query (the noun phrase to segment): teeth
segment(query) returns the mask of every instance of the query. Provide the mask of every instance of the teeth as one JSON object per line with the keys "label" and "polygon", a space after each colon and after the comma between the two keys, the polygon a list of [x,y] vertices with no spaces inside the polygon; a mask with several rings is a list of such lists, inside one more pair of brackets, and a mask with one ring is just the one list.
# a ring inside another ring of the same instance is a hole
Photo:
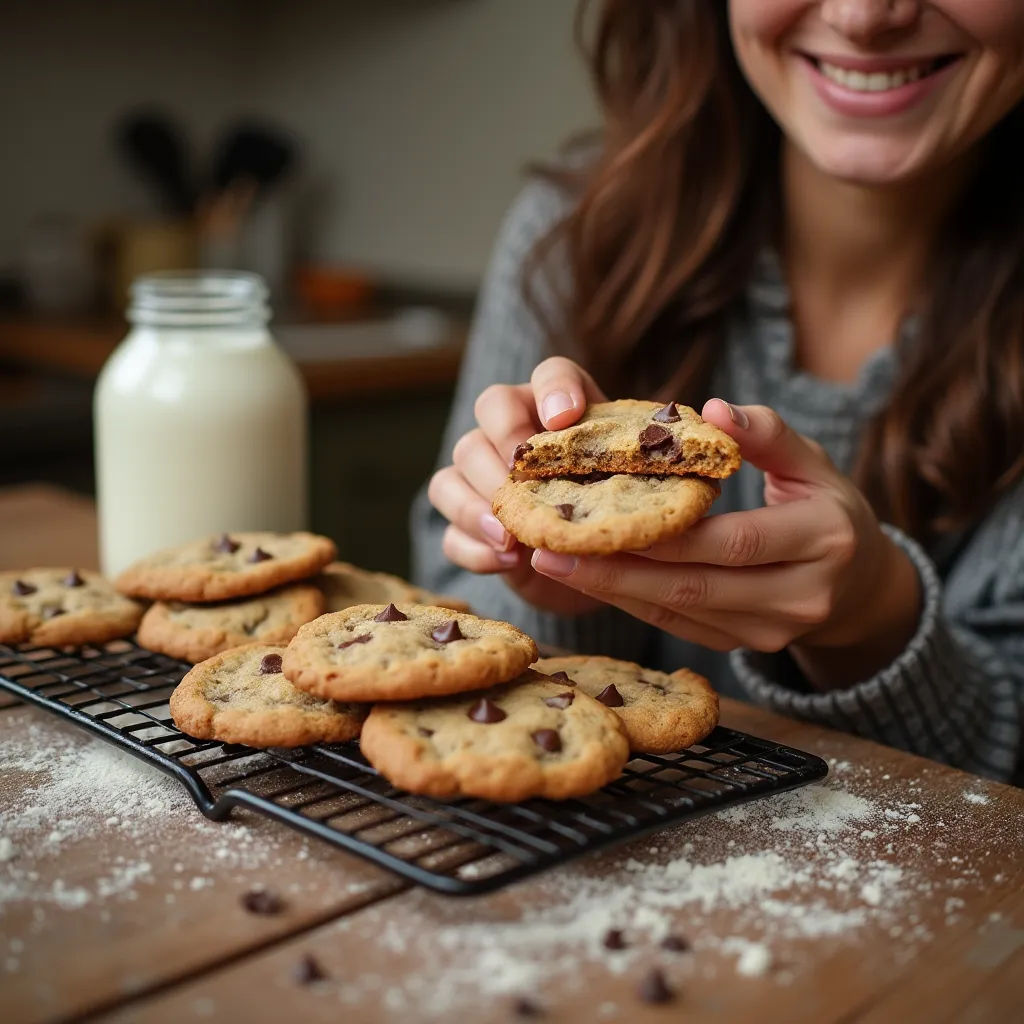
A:
{"label": "teeth", "polygon": [[928,74],[932,68],[932,64],[914,66],[890,72],[875,72],[868,74],[859,71],[849,70],[822,61],[817,64],[822,74],[846,88],[860,92],[881,92],[891,90],[916,81]]}

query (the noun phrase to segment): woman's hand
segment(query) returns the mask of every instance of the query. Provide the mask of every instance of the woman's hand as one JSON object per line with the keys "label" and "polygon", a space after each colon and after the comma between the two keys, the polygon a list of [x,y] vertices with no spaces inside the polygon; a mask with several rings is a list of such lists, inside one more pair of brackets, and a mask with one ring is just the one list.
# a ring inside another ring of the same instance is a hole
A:
{"label": "woman's hand", "polygon": [[452,562],[476,573],[503,573],[508,584],[532,605],[561,614],[577,614],[600,607],[600,602],[533,570],[529,552],[511,538],[490,511],[494,494],[507,477],[515,447],[530,436],[543,429],[561,429],[578,422],[589,402],[606,400],[591,378],[571,361],[557,356],[540,363],[534,372],[529,385],[493,385],[482,392],[474,405],[478,428],[461,437],[453,449],[453,464],[437,472],[429,483],[428,496],[435,508],[450,521],[443,538],[443,551]]}
{"label": "woman's hand", "polygon": [[765,508],[708,517],[678,537],[641,552],[585,560],[541,550],[533,554],[534,569],[586,595],[599,598],[683,639],[720,650],[744,647],[771,653],[788,647],[807,676],[820,686],[845,686],[874,674],[902,651],[916,629],[921,598],[916,570],[904,553],[884,534],[864,496],[833,465],[820,446],[791,430],[769,407],[735,408],[716,398],[705,405],[702,416],[736,438],[745,459],[765,472]]}

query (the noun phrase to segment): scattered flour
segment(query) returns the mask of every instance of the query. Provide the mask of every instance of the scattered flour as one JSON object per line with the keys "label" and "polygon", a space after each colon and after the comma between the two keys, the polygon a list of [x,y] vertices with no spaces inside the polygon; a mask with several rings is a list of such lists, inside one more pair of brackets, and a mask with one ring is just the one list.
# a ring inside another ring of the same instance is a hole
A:
{"label": "scattered flour", "polygon": [[722,943],[723,952],[738,954],[736,969],[737,973],[746,977],[759,977],[765,975],[772,966],[772,955],[766,946],[760,943],[755,943],[741,937],[728,937]]}
{"label": "scattered flour", "polygon": [[991,802],[989,797],[983,793],[971,792],[967,791],[963,793],[963,798],[967,803],[975,805],[987,805]]}

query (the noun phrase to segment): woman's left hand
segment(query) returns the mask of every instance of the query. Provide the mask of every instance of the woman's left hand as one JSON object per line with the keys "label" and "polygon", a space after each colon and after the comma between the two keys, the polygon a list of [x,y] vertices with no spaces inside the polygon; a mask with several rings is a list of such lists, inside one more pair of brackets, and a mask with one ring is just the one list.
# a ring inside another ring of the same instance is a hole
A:
{"label": "woman's left hand", "polygon": [[820,687],[845,686],[874,674],[899,654],[913,635],[919,618],[921,597],[917,571],[903,551],[884,534],[868,502],[851,481],[840,473],[819,445],[790,429],[773,410],[762,406],[734,407],[716,398],[705,404],[702,416],[735,438],[745,459],[765,473],[765,508],[710,516],[685,533],[642,552],[581,559],[540,550],[533,555],[534,569],[584,593],[596,597],[681,638],[719,651],[742,647],[769,653],[789,648],[806,675]]}

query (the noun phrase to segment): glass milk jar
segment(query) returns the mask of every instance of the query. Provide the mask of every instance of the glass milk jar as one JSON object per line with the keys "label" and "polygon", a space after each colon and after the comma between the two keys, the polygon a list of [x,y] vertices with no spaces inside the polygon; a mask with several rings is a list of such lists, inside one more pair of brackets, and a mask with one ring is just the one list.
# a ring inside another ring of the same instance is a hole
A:
{"label": "glass milk jar", "polygon": [[133,561],[156,550],[213,533],[252,530],[288,531],[305,528],[307,515],[307,398],[299,372],[274,342],[266,326],[269,316],[266,287],[257,275],[236,272],[156,273],[134,283],[129,318],[133,328],[102,369],[93,399],[101,560],[104,573],[116,575]]}

